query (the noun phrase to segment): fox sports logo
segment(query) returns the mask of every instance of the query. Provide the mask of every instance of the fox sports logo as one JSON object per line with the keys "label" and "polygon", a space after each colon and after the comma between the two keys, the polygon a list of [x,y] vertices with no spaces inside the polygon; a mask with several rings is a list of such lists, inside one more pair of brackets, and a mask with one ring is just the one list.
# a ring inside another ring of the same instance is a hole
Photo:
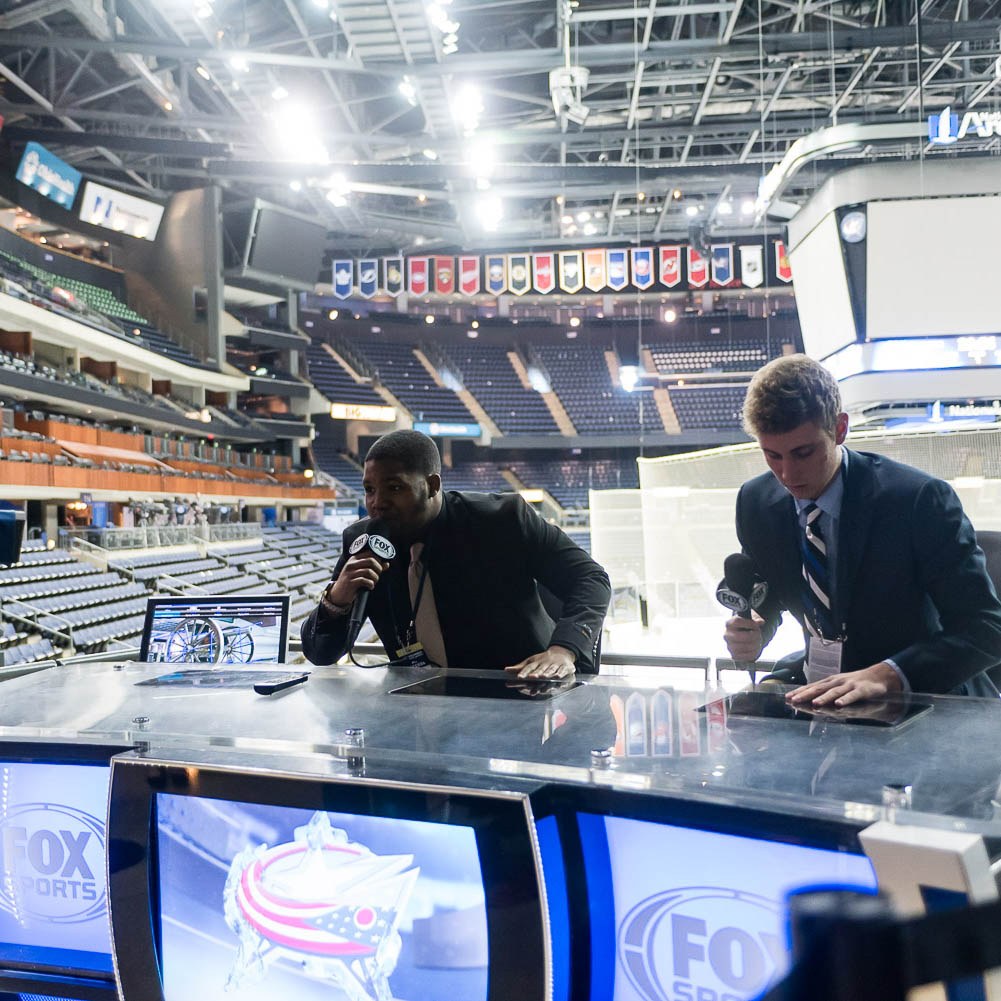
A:
{"label": "fox sports logo", "polygon": [[44,803],[25,803],[8,810],[0,827],[3,862],[0,880],[0,909],[44,922],[56,924],[78,924],[100,918],[106,913],[105,874],[105,829],[103,820],[70,806]]}
{"label": "fox sports logo", "polygon": [[740,1001],[757,996],[785,967],[785,949],[780,932],[780,908],[776,901],[759,895],[723,887],[694,886],[661,891],[637,903],[624,918],[618,932],[618,957],[632,986],[643,1001]]}

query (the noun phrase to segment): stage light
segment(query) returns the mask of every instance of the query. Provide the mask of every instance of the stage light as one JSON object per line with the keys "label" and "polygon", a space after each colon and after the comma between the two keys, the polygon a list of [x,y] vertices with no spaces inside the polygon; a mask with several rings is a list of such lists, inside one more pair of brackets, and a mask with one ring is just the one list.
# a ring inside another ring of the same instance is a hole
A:
{"label": "stage light", "polygon": [[310,468],[305,469],[303,474],[306,479],[310,479],[314,478],[314,470]]}
{"label": "stage light", "polygon": [[679,189],[674,189],[672,193],[672,198],[675,200],[680,200],[682,197],[682,191]]}
{"label": "stage light", "polygon": [[596,227],[593,224],[589,223],[585,225],[583,230],[584,234],[589,236],[594,235],[597,231]]}
{"label": "stage light", "polygon": [[668,307],[663,312],[663,320],[667,323],[674,323],[677,319],[677,313],[674,308]]}
{"label": "stage light", "polygon": [[435,316],[432,314],[426,314],[424,320],[426,324],[431,325],[435,323]]}
{"label": "stage light", "polygon": [[163,107],[165,111],[169,112],[173,110],[174,106],[170,100],[163,101]]}
{"label": "stage light", "polygon": [[575,316],[570,318],[569,323],[570,327],[576,328],[580,326],[581,321],[579,317]]}
{"label": "stage light", "polygon": [[719,215],[728,216],[732,214],[733,210],[732,204],[728,201],[720,202],[717,208],[717,212]]}
{"label": "stage light", "polygon": [[336,320],[339,315],[339,311],[336,309],[331,309],[328,314],[328,319],[332,320]]}
{"label": "stage light", "polygon": [[745,215],[750,215],[754,213],[755,209],[755,203],[753,199],[745,199],[741,205],[741,212]]}
{"label": "stage light", "polygon": [[646,197],[645,192],[641,191],[637,193],[637,201],[641,202],[645,200]]}
{"label": "stage light", "polygon": [[568,226],[572,224],[574,220],[572,215],[566,214],[561,216],[561,223]]}
{"label": "stage light", "polygon": [[591,220],[591,214],[588,210],[584,210],[577,213],[576,220],[580,223],[585,223]]}
{"label": "stage light", "polygon": [[696,217],[699,213],[699,206],[692,204],[687,206],[685,212],[688,217]]}

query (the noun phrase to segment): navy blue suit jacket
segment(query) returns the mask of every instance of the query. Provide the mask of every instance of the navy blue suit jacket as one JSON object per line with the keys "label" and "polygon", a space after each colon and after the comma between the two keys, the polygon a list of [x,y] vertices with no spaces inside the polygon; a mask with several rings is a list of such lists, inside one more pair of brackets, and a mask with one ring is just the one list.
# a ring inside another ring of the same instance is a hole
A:
{"label": "navy blue suit jacket", "polygon": [[[942,480],[877,454],[849,450],[840,518],[833,610],[846,635],[841,670],[860,670],[889,658],[897,664],[915,692],[997,695],[997,691],[982,672],[1001,663],[1001,607],[972,528],[953,489]],[[740,543],[770,587],[764,610],[766,642],[773,635],[784,609],[804,624],[799,528],[794,500],[770,471],[745,483],[738,493],[736,525]]]}

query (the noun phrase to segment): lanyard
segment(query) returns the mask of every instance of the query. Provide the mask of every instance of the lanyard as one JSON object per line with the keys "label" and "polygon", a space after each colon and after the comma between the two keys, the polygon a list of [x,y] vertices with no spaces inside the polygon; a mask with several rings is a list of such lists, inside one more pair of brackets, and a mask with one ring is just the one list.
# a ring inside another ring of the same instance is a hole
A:
{"label": "lanyard", "polygon": [[[405,636],[401,637],[398,626],[398,621],[395,610],[395,603],[393,599],[392,588],[388,588],[388,602],[394,633],[398,646],[402,647],[412,644],[416,638],[416,619],[429,569],[428,555],[430,550],[430,543],[426,542],[421,554],[422,569],[412,607],[409,611],[409,621]],[[408,607],[410,606],[409,597],[409,566],[407,572]]]}

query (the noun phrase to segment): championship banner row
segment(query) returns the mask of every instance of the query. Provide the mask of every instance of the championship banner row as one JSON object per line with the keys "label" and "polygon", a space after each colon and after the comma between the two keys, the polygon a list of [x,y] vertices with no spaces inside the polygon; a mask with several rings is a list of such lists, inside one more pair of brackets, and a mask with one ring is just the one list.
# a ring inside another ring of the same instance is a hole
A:
{"label": "championship banner row", "polygon": [[[708,257],[689,245],[535,253],[453,256],[394,257],[333,260],[332,272],[334,295],[343,300],[355,294],[367,299],[379,294],[397,295],[405,291],[416,296],[431,294],[489,294],[564,293],[621,291],[630,286],[641,291],[649,289],[658,281],[666,289],[681,287],[691,289],[740,287],[757,288],[765,282],[764,244],[712,243]],[[773,241],[774,275],[781,282],[790,283],[793,277],[784,242]]]}

